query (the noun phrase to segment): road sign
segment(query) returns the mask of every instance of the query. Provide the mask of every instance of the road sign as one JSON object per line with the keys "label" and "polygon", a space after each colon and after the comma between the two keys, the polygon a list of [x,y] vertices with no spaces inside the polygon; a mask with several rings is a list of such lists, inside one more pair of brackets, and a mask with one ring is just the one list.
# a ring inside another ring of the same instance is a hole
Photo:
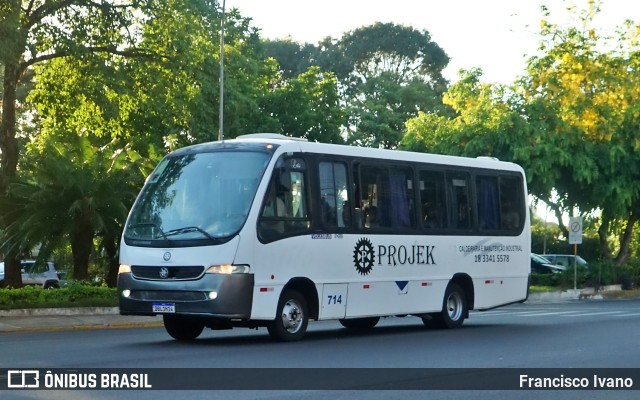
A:
{"label": "road sign", "polygon": [[571,217],[569,223],[569,244],[581,244],[582,240],[583,222],[582,217]]}

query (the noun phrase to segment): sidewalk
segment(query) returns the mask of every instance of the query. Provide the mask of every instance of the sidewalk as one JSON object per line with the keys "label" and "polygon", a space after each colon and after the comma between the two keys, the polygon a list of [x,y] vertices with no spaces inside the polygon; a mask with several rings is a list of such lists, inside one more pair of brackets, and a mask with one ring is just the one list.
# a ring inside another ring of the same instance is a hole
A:
{"label": "sidewalk", "polygon": [[86,308],[76,308],[0,310],[0,333],[17,332],[28,332],[85,329],[96,329],[142,327],[162,327],[162,316],[124,316],[120,315],[117,307],[110,308],[100,307],[88,307]]}

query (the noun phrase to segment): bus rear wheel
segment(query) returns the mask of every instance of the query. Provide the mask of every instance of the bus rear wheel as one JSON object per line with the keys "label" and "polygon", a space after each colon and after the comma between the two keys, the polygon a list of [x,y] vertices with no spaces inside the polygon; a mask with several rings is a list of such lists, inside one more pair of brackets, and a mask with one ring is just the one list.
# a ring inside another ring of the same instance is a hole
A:
{"label": "bus rear wheel", "polygon": [[368,330],[374,328],[380,320],[380,317],[364,317],[366,318],[343,319],[338,320],[342,326],[349,329],[358,330]]}
{"label": "bus rear wheel", "polygon": [[307,303],[304,297],[297,290],[284,290],[281,296],[278,305],[276,317],[267,327],[269,333],[272,338],[279,341],[288,342],[301,340],[306,332],[309,319],[309,313]]}
{"label": "bus rear wheel", "polygon": [[453,329],[461,327],[468,313],[468,306],[465,293],[459,285],[451,282],[446,289],[443,301],[443,307],[441,312],[429,315],[432,318],[422,318],[425,325],[431,325],[448,329]]}
{"label": "bus rear wheel", "polygon": [[204,328],[204,322],[198,321],[197,319],[181,316],[164,314],[163,317],[164,327],[168,334],[176,340],[187,341],[196,339],[202,332]]}

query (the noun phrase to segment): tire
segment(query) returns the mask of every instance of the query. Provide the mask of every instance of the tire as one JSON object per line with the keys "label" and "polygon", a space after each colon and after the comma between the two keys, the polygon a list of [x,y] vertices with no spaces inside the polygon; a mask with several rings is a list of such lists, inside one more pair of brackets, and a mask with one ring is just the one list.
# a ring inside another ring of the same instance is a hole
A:
{"label": "tire", "polygon": [[435,326],[440,328],[451,329],[460,328],[468,314],[468,305],[465,293],[460,286],[454,283],[450,283],[446,289],[441,313],[430,314],[430,318],[423,318],[424,324],[428,326]]}
{"label": "tire", "polygon": [[170,336],[177,340],[184,341],[188,341],[196,339],[202,332],[204,328],[204,323],[194,318],[164,314],[163,319],[165,329]]}
{"label": "tire", "polygon": [[376,326],[380,319],[380,317],[364,317],[366,318],[343,319],[338,320],[342,326],[348,329],[359,330],[368,330],[372,329]]}
{"label": "tire", "polygon": [[45,289],[55,289],[59,288],[59,283],[55,281],[46,281],[43,287]]}
{"label": "tire", "polygon": [[298,291],[292,290],[284,290],[281,296],[278,305],[276,317],[267,327],[269,333],[272,338],[278,341],[289,342],[301,340],[305,334],[307,329],[309,318],[309,313],[307,303],[304,297]]}

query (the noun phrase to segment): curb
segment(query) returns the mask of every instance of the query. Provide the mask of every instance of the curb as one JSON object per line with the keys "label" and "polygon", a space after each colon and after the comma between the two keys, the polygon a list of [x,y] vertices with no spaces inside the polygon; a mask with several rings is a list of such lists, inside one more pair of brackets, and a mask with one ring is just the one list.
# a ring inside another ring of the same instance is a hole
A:
{"label": "curb", "polygon": [[63,316],[86,315],[118,315],[119,311],[118,307],[73,307],[71,308],[52,308],[30,309],[22,309],[0,310],[0,317],[19,317],[42,316]]}
{"label": "curb", "polygon": [[530,293],[527,302],[537,303],[554,302],[572,300],[593,299],[595,300],[604,299],[603,293],[622,291],[621,285],[609,285],[600,287],[601,288],[588,287],[580,289],[572,289],[564,291],[538,292],[534,293]]}
{"label": "curb", "polygon": [[162,327],[164,326],[162,322],[133,322],[129,323],[117,323],[109,324],[111,323],[99,324],[84,324],[60,326],[45,326],[23,327],[0,327],[0,334],[5,333],[9,334],[12,333],[43,332],[57,332],[68,331],[91,330],[114,329],[139,328],[151,328]]}

